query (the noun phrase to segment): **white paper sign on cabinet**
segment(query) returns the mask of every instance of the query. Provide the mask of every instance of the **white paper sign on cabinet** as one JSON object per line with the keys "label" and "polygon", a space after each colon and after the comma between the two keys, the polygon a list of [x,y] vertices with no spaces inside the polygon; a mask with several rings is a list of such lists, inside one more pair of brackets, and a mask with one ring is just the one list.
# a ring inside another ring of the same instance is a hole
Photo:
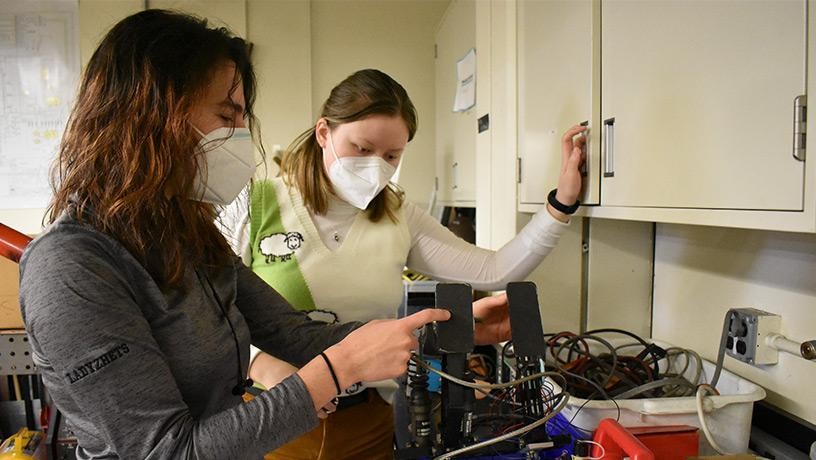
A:
{"label": "white paper sign on cabinet", "polygon": [[471,48],[465,56],[457,62],[457,88],[453,110],[455,112],[463,112],[475,106],[476,88],[476,55],[475,48]]}

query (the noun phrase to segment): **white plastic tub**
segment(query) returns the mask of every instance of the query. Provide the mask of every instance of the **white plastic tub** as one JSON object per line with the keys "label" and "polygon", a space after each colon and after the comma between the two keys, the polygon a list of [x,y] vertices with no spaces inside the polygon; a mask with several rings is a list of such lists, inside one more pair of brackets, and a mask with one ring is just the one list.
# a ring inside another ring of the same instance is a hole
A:
{"label": "white plastic tub", "polygon": [[[700,427],[695,396],[669,398],[616,400],[620,415],[614,402],[605,400],[586,400],[572,396],[562,412],[574,425],[587,430],[594,431],[600,421],[605,418],[617,419],[624,427],[664,425],[688,425]],[[724,369],[722,369],[717,388],[721,395],[705,396],[703,407],[708,428],[717,443],[728,452],[746,452],[748,448],[753,407],[753,403],[764,398],[766,394],[763,388]],[[699,383],[708,383],[714,373],[715,365],[703,359],[703,371]],[[715,453],[708,443],[701,430],[700,435],[701,454],[711,454]],[[692,379],[696,372],[695,366],[691,365],[684,374],[687,379]],[[632,340],[608,340],[614,347]],[[672,346],[664,342],[653,341],[664,349]],[[598,348],[590,342],[593,351],[601,351],[604,347]],[[623,349],[620,354],[626,354],[627,349]],[[636,352],[643,348],[631,348]],[[680,357],[680,364],[684,363]]]}

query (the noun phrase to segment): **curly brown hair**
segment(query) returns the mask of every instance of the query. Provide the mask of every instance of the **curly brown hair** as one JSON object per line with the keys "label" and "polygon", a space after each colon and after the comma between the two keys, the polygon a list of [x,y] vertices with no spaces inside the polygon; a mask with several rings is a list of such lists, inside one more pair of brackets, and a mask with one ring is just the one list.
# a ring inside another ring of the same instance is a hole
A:
{"label": "curly brown hair", "polygon": [[231,250],[216,225],[216,207],[190,199],[195,178],[205,166],[197,134],[190,123],[191,112],[206,90],[219,64],[231,61],[237,66],[231,93],[241,85],[245,96],[245,117],[250,130],[256,123],[253,110],[256,82],[246,42],[223,28],[210,28],[205,20],[181,13],[162,10],[146,10],[123,19],[108,32],[89,61],[52,170],[53,197],[48,218],[52,222],[65,212],[115,238],[125,246],[163,289],[180,287],[186,266],[215,267],[230,263]]}

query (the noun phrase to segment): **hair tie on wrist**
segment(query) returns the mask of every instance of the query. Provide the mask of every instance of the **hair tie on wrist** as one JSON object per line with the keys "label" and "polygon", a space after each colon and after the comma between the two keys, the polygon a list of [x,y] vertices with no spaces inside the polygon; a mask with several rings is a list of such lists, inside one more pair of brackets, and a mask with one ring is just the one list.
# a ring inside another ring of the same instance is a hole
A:
{"label": "hair tie on wrist", "polygon": [[578,200],[572,205],[563,204],[556,199],[557,188],[550,191],[547,198],[549,204],[555,209],[565,214],[570,215],[576,212],[580,205],[580,201]]}
{"label": "hair tie on wrist", "polygon": [[337,395],[343,394],[337,377],[333,367],[329,359],[325,353],[321,351],[320,355],[326,363],[329,370],[332,378],[336,387],[337,393]]}

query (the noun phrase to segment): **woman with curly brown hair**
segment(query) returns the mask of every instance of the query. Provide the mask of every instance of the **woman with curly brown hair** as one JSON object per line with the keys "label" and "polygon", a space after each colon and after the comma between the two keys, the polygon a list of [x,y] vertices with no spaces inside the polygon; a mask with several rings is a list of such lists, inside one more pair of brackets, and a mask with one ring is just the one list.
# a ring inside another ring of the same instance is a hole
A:
{"label": "woman with curly brown hair", "polygon": [[[255,170],[253,148],[255,80],[245,41],[194,17],[152,9],[122,20],[105,36],[87,66],[54,169],[55,189],[48,229],[28,247],[21,261],[21,306],[35,361],[53,400],[79,441],[78,458],[254,458],[312,429],[332,398],[354,382],[375,380],[401,375],[416,341],[411,332],[431,321],[448,319],[448,312],[431,309],[401,320],[331,325],[306,318],[235,257],[214,223],[217,206],[233,200]],[[297,372],[248,403],[242,402],[251,343],[298,366]]]}

